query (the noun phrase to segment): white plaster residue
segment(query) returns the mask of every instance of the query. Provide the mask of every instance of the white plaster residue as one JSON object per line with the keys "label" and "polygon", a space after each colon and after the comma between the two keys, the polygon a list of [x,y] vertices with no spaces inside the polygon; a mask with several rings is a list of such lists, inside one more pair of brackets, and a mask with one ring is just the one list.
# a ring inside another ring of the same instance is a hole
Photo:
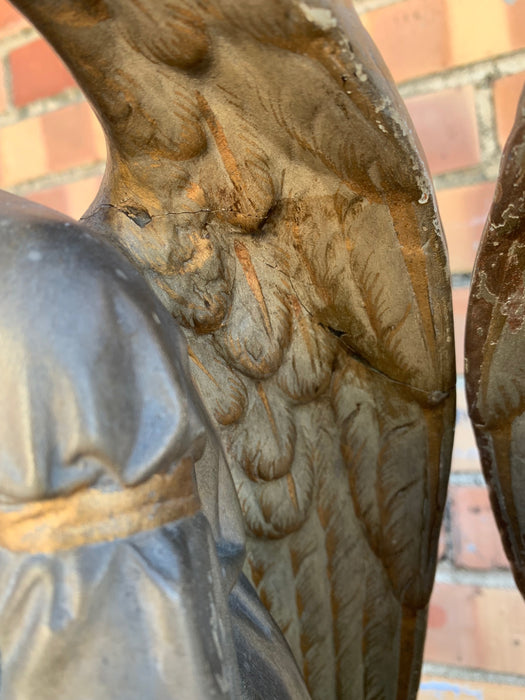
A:
{"label": "white plaster residue", "polygon": [[327,31],[337,26],[337,21],[330,10],[325,8],[308,6],[309,5],[300,1],[299,6],[303,12],[307,20],[315,24],[324,31]]}
{"label": "white plaster residue", "polygon": [[31,249],[33,250],[30,250],[26,258],[32,262],[37,262],[41,260],[42,258],[42,253],[35,249]]}
{"label": "white plaster residue", "polygon": [[357,62],[355,62],[354,66],[355,70],[355,73],[357,77],[361,82],[365,82],[368,80],[368,76],[364,70],[364,69],[361,63]]}
{"label": "white plaster residue", "polygon": [[377,114],[386,111],[390,109],[392,105],[390,99],[384,96],[382,96],[379,101],[375,108],[376,115]]}
{"label": "white plaster residue", "polygon": [[[429,202],[432,198],[432,191],[428,181],[426,179],[421,173],[417,173],[415,179],[420,191],[420,197],[418,201],[421,204],[425,204]],[[433,221],[435,231],[436,230],[440,230],[440,225],[437,220]]]}
{"label": "white plaster residue", "polygon": [[[356,56],[355,53],[350,51],[349,56],[350,60],[354,63],[354,71],[355,75],[361,82],[365,82],[368,80],[368,76],[365,71],[362,64],[356,60]],[[376,113],[382,110],[376,107]]]}

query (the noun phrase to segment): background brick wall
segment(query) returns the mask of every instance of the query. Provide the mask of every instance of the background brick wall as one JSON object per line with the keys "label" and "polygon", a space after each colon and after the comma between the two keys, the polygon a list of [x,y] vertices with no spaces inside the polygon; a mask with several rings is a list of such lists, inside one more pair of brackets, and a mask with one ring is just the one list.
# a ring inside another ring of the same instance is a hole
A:
{"label": "background brick wall", "polygon": [[29,23],[5,0],[0,0],[0,187],[25,196],[78,218],[85,210],[95,195],[103,173],[106,151],[104,137],[98,122],[67,69]]}
{"label": "background brick wall", "polygon": [[[354,0],[364,23],[381,51],[405,99],[426,153],[434,179],[448,243],[453,276],[459,380],[458,419],[449,501],[441,542],[440,562],[431,608],[421,700],[462,700],[470,697],[491,700],[525,700],[525,604],[517,593],[494,524],[467,415],[463,390],[463,334],[470,272],[493,193],[501,150],[512,124],[519,94],[525,79],[525,0]],[[29,24],[5,1],[0,0],[0,186],[78,218],[90,203],[99,185],[104,166],[105,148],[102,131],[67,70]]]}

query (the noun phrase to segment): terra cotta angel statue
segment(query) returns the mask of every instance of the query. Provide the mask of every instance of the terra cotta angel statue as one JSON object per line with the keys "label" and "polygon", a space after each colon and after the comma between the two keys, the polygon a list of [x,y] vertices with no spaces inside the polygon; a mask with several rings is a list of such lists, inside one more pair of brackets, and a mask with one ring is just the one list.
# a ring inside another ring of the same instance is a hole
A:
{"label": "terra cotta angel statue", "polygon": [[108,142],[108,165],[100,193],[82,221],[119,247],[144,276],[185,332],[194,377],[228,455],[248,537],[245,572],[286,636],[314,698],[409,700],[416,694],[449,468],[454,418],[454,360],[449,277],[443,237],[427,170],[409,119],[385,67],[348,2],[332,0],[19,0],[15,1],[65,59],[101,120]]}

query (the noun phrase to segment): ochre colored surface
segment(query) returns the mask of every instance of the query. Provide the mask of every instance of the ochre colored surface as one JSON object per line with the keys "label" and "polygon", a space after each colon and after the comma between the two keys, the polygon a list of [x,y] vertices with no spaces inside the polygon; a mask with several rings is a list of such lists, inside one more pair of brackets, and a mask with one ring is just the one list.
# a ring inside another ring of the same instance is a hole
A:
{"label": "ochre colored surface", "polygon": [[106,492],[93,488],[84,489],[67,496],[24,504],[9,511],[0,511],[0,546],[13,552],[48,553],[128,537],[133,534],[154,529],[173,521],[193,515],[199,510],[200,505],[193,483],[193,461],[185,457],[171,475],[156,474],[141,484],[121,490]]}

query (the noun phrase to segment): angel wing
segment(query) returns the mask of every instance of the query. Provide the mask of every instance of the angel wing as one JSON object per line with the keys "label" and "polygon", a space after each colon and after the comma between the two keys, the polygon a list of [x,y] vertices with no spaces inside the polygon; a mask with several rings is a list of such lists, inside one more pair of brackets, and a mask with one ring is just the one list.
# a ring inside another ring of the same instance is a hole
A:
{"label": "angel wing", "polygon": [[288,0],[147,0],[18,0],[18,4],[62,54],[96,109],[108,137],[108,167],[101,190],[83,220],[110,236],[140,269],[186,332],[195,378],[226,447],[249,537],[246,573],[286,635],[315,699],[415,698],[448,474],[454,417],[454,367],[450,293],[446,254],[433,194],[420,149],[390,77],[348,2]]}
{"label": "angel wing", "polygon": [[525,453],[525,320],[525,90],[522,95],[515,124],[503,153],[495,199],[484,231],[475,266],[469,302],[466,333],[466,380],[470,415],[475,431],[485,476],[489,486],[493,508],[507,555],[511,563],[517,585],[525,598],[525,485],[524,481]]}

